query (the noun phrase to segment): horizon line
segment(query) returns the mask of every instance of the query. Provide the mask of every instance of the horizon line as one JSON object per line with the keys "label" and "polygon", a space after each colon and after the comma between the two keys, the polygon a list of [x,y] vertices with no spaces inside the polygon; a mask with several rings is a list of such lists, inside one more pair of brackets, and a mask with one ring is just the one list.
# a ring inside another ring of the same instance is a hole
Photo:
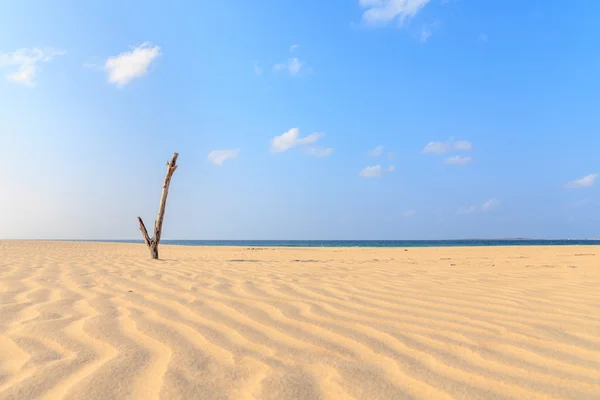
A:
{"label": "horizon line", "polygon": [[[451,241],[471,241],[475,240],[482,241],[572,241],[600,241],[600,238],[538,238],[516,237],[512,238],[477,238],[437,239],[162,239],[161,242],[184,241],[211,242],[428,242]],[[1,238],[0,241],[50,241],[73,242],[137,242],[144,243],[143,239],[53,239],[43,238],[39,239],[25,238]]]}

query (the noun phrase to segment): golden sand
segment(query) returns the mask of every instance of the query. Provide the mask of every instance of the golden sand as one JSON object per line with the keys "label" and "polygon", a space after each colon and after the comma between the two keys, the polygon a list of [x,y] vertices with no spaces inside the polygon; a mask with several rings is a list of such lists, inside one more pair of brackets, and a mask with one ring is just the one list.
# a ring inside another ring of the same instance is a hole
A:
{"label": "golden sand", "polygon": [[162,260],[152,261],[144,245],[92,243],[0,241],[0,399],[295,399],[600,399],[600,247],[552,247],[427,248],[393,249],[160,247]]}

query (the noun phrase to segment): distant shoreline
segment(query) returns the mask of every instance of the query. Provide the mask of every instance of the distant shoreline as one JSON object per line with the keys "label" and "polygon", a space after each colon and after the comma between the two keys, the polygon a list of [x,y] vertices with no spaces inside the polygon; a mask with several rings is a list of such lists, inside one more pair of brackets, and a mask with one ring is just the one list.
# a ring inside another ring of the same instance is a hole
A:
{"label": "distant shoreline", "polygon": [[[585,245],[600,245],[600,239],[536,239],[518,238],[516,239],[471,239],[449,240],[162,240],[160,244],[169,245],[200,247],[289,247],[296,248],[300,247],[355,248],[415,248],[438,247],[489,247],[512,246],[562,246]],[[143,240],[52,240],[42,239],[30,241],[41,241],[87,243],[116,243],[143,244]]]}

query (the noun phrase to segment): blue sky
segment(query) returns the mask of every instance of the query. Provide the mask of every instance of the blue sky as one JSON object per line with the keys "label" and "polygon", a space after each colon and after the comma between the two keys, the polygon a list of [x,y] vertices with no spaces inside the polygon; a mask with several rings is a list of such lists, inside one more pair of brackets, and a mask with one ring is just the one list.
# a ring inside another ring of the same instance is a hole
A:
{"label": "blue sky", "polygon": [[180,153],[179,167],[172,181],[163,239],[431,239],[477,237],[599,238],[600,232],[600,112],[600,30],[596,24],[600,3],[591,0],[566,3],[561,1],[375,0],[144,1],[100,2],[22,0],[3,2],[0,18],[0,155],[5,165],[0,174],[0,238],[138,239],[137,214],[151,225],[156,214],[166,162],[175,150]]}

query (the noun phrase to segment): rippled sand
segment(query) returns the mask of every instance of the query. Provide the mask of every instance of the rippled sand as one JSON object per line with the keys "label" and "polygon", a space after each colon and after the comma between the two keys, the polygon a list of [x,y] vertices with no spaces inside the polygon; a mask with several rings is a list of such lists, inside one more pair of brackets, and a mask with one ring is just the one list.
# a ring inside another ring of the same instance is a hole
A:
{"label": "rippled sand", "polygon": [[162,261],[152,261],[144,245],[0,241],[0,399],[70,398],[77,399],[441,399],[600,399],[600,247],[556,247],[363,249],[213,248],[161,246]]}

